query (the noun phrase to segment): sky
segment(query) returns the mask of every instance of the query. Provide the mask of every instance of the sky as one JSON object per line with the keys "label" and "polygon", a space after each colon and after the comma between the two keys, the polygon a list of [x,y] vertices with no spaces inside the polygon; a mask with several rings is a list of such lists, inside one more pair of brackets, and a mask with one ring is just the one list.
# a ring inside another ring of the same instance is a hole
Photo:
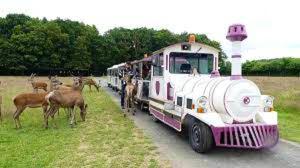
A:
{"label": "sky", "polygon": [[224,51],[229,57],[231,54],[231,43],[225,38],[229,24],[240,23],[245,25],[249,37],[243,43],[243,50],[242,55],[243,61],[248,60],[287,57],[295,57],[300,58],[300,1],[296,0],[63,0],[0,0],[0,17],[4,17],[10,13],[23,13],[32,17],[52,19],[58,18],[75,20],[96,26],[101,34],[115,27],[122,27],[131,28],[144,27],[157,29],[168,29],[173,32],[178,33],[184,32],[203,33],[212,39],[220,42]]}

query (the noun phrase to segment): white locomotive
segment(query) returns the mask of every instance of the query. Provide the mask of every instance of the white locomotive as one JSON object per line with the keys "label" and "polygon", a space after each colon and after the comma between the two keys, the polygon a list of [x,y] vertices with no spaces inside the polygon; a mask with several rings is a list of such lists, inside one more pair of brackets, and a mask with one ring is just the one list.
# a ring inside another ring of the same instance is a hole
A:
{"label": "white locomotive", "polygon": [[164,48],[153,53],[152,58],[151,74],[149,100],[149,110],[152,115],[154,120],[159,120],[178,131],[187,130],[189,134],[189,140],[193,149],[198,152],[207,152],[213,145],[226,147],[249,148],[259,149],[274,146],[277,142],[279,137],[277,125],[277,113],[273,109],[273,97],[266,95],[262,95],[258,87],[253,82],[243,78],[241,74],[241,43],[247,36],[244,25],[236,24],[229,27],[227,37],[228,40],[232,41],[232,68],[230,77],[221,77],[218,71],[218,50],[209,46],[195,42],[195,36],[190,36],[189,42],[175,44]]}

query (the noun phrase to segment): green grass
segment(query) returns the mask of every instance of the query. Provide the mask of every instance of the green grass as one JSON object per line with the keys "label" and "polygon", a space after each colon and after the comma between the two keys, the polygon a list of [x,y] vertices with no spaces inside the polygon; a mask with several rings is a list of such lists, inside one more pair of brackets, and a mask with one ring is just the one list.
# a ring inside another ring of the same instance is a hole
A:
{"label": "green grass", "polygon": [[294,77],[247,77],[258,85],[261,90],[262,94],[266,94],[271,95],[275,97],[274,104],[275,111],[279,112],[278,113],[278,117],[280,136],[281,138],[300,143],[300,78]]}
{"label": "green grass", "polygon": [[[5,114],[4,118],[0,126],[0,167],[91,167],[161,167],[157,152],[150,139],[144,136],[141,130],[137,129],[132,121],[128,118],[124,118],[120,109],[102,89],[99,93],[95,91],[90,92],[86,90],[84,92],[85,99],[89,106],[86,121],[84,122],[79,122],[75,128],[71,128],[68,124],[67,118],[63,110],[60,111],[60,115],[55,118],[58,128],[54,129],[50,119],[50,128],[47,130],[43,128],[43,122],[42,111],[40,108],[34,109],[26,109],[20,117],[21,123],[23,128],[16,130],[12,119],[12,115],[14,108],[11,101],[13,96],[21,91],[15,89],[28,90],[27,83],[25,88],[21,86],[23,78],[19,78],[13,79],[9,78],[8,82],[4,87],[11,86],[9,83],[15,80],[15,86],[9,90],[5,89],[1,92],[4,96],[3,103]],[[77,119],[80,121],[79,116],[77,112]],[[3,82],[3,77],[0,78]]]}

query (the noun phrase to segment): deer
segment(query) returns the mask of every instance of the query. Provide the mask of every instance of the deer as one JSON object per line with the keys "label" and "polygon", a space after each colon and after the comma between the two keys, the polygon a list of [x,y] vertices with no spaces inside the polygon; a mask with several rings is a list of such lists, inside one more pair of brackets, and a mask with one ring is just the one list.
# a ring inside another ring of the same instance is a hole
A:
{"label": "deer", "polygon": [[[54,116],[57,111],[62,107],[62,108],[66,108],[70,110],[71,117],[70,118],[70,123],[71,127],[73,127],[75,122],[76,125],[76,108],[77,106],[80,110],[80,114],[82,121],[85,121],[86,111],[86,110],[88,106],[84,101],[82,94],[83,85],[82,78],[77,77],[73,79],[73,85],[71,90],[55,90],[49,93],[45,98],[49,105],[50,103],[50,108],[48,109],[46,114],[44,118],[45,126],[46,130],[48,127],[48,119],[50,115],[53,119],[55,119],[51,116]],[[56,123],[54,122],[55,127],[56,127]]]}
{"label": "deer", "polygon": [[33,88],[33,92],[37,93],[38,91],[38,89],[43,89],[46,93],[47,91],[47,83],[38,81],[35,81],[34,79],[36,75],[37,74],[32,73],[29,79],[27,80],[30,82],[31,82]]}
{"label": "deer", "polygon": [[84,82],[84,85],[88,85],[89,87],[90,92],[91,90],[91,86],[94,86],[99,93],[99,86],[95,80],[91,78],[83,78]]}
{"label": "deer", "polygon": [[[42,107],[44,116],[45,116],[48,107],[48,103],[45,99],[45,96],[50,92],[42,92],[40,93],[22,93],[17,95],[13,98],[13,102],[16,108],[16,110],[13,115],[13,118],[15,122],[16,129],[21,128],[21,124],[19,118],[19,117],[22,113],[27,107],[32,108],[37,108]],[[59,85],[62,83],[55,77],[50,77],[50,91],[51,91],[56,87],[54,86]]]}
{"label": "deer", "polygon": [[[135,85],[133,84],[132,83],[131,77],[128,75],[127,74],[124,78],[126,82],[125,93],[125,112],[127,111],[128,112],[132,112],[132,115],[135,115],[136,110],[134,108],[134,98],[137,93],[137,82]],[[126,117],[126,112],[125,114],[124,112],[124,117]]]}

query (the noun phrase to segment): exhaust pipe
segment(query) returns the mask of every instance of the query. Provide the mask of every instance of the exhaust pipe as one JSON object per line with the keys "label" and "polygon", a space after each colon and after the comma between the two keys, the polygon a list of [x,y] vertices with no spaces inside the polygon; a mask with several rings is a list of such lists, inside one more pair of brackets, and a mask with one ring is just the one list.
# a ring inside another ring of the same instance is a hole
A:
{"label": "exhaust pipe", "polygon": [[247,34],[245,28],[245,26],[241,24],[236,24],[229,26],[228,32],[226,38],[232,42],[232,54],[231,59],[232,57],[231,65],[232,63],[231,71],[231,75],[230,79],[233,80],[237,80],[242,79],[242,71],[241,52],[241,42],[247,38]]}

